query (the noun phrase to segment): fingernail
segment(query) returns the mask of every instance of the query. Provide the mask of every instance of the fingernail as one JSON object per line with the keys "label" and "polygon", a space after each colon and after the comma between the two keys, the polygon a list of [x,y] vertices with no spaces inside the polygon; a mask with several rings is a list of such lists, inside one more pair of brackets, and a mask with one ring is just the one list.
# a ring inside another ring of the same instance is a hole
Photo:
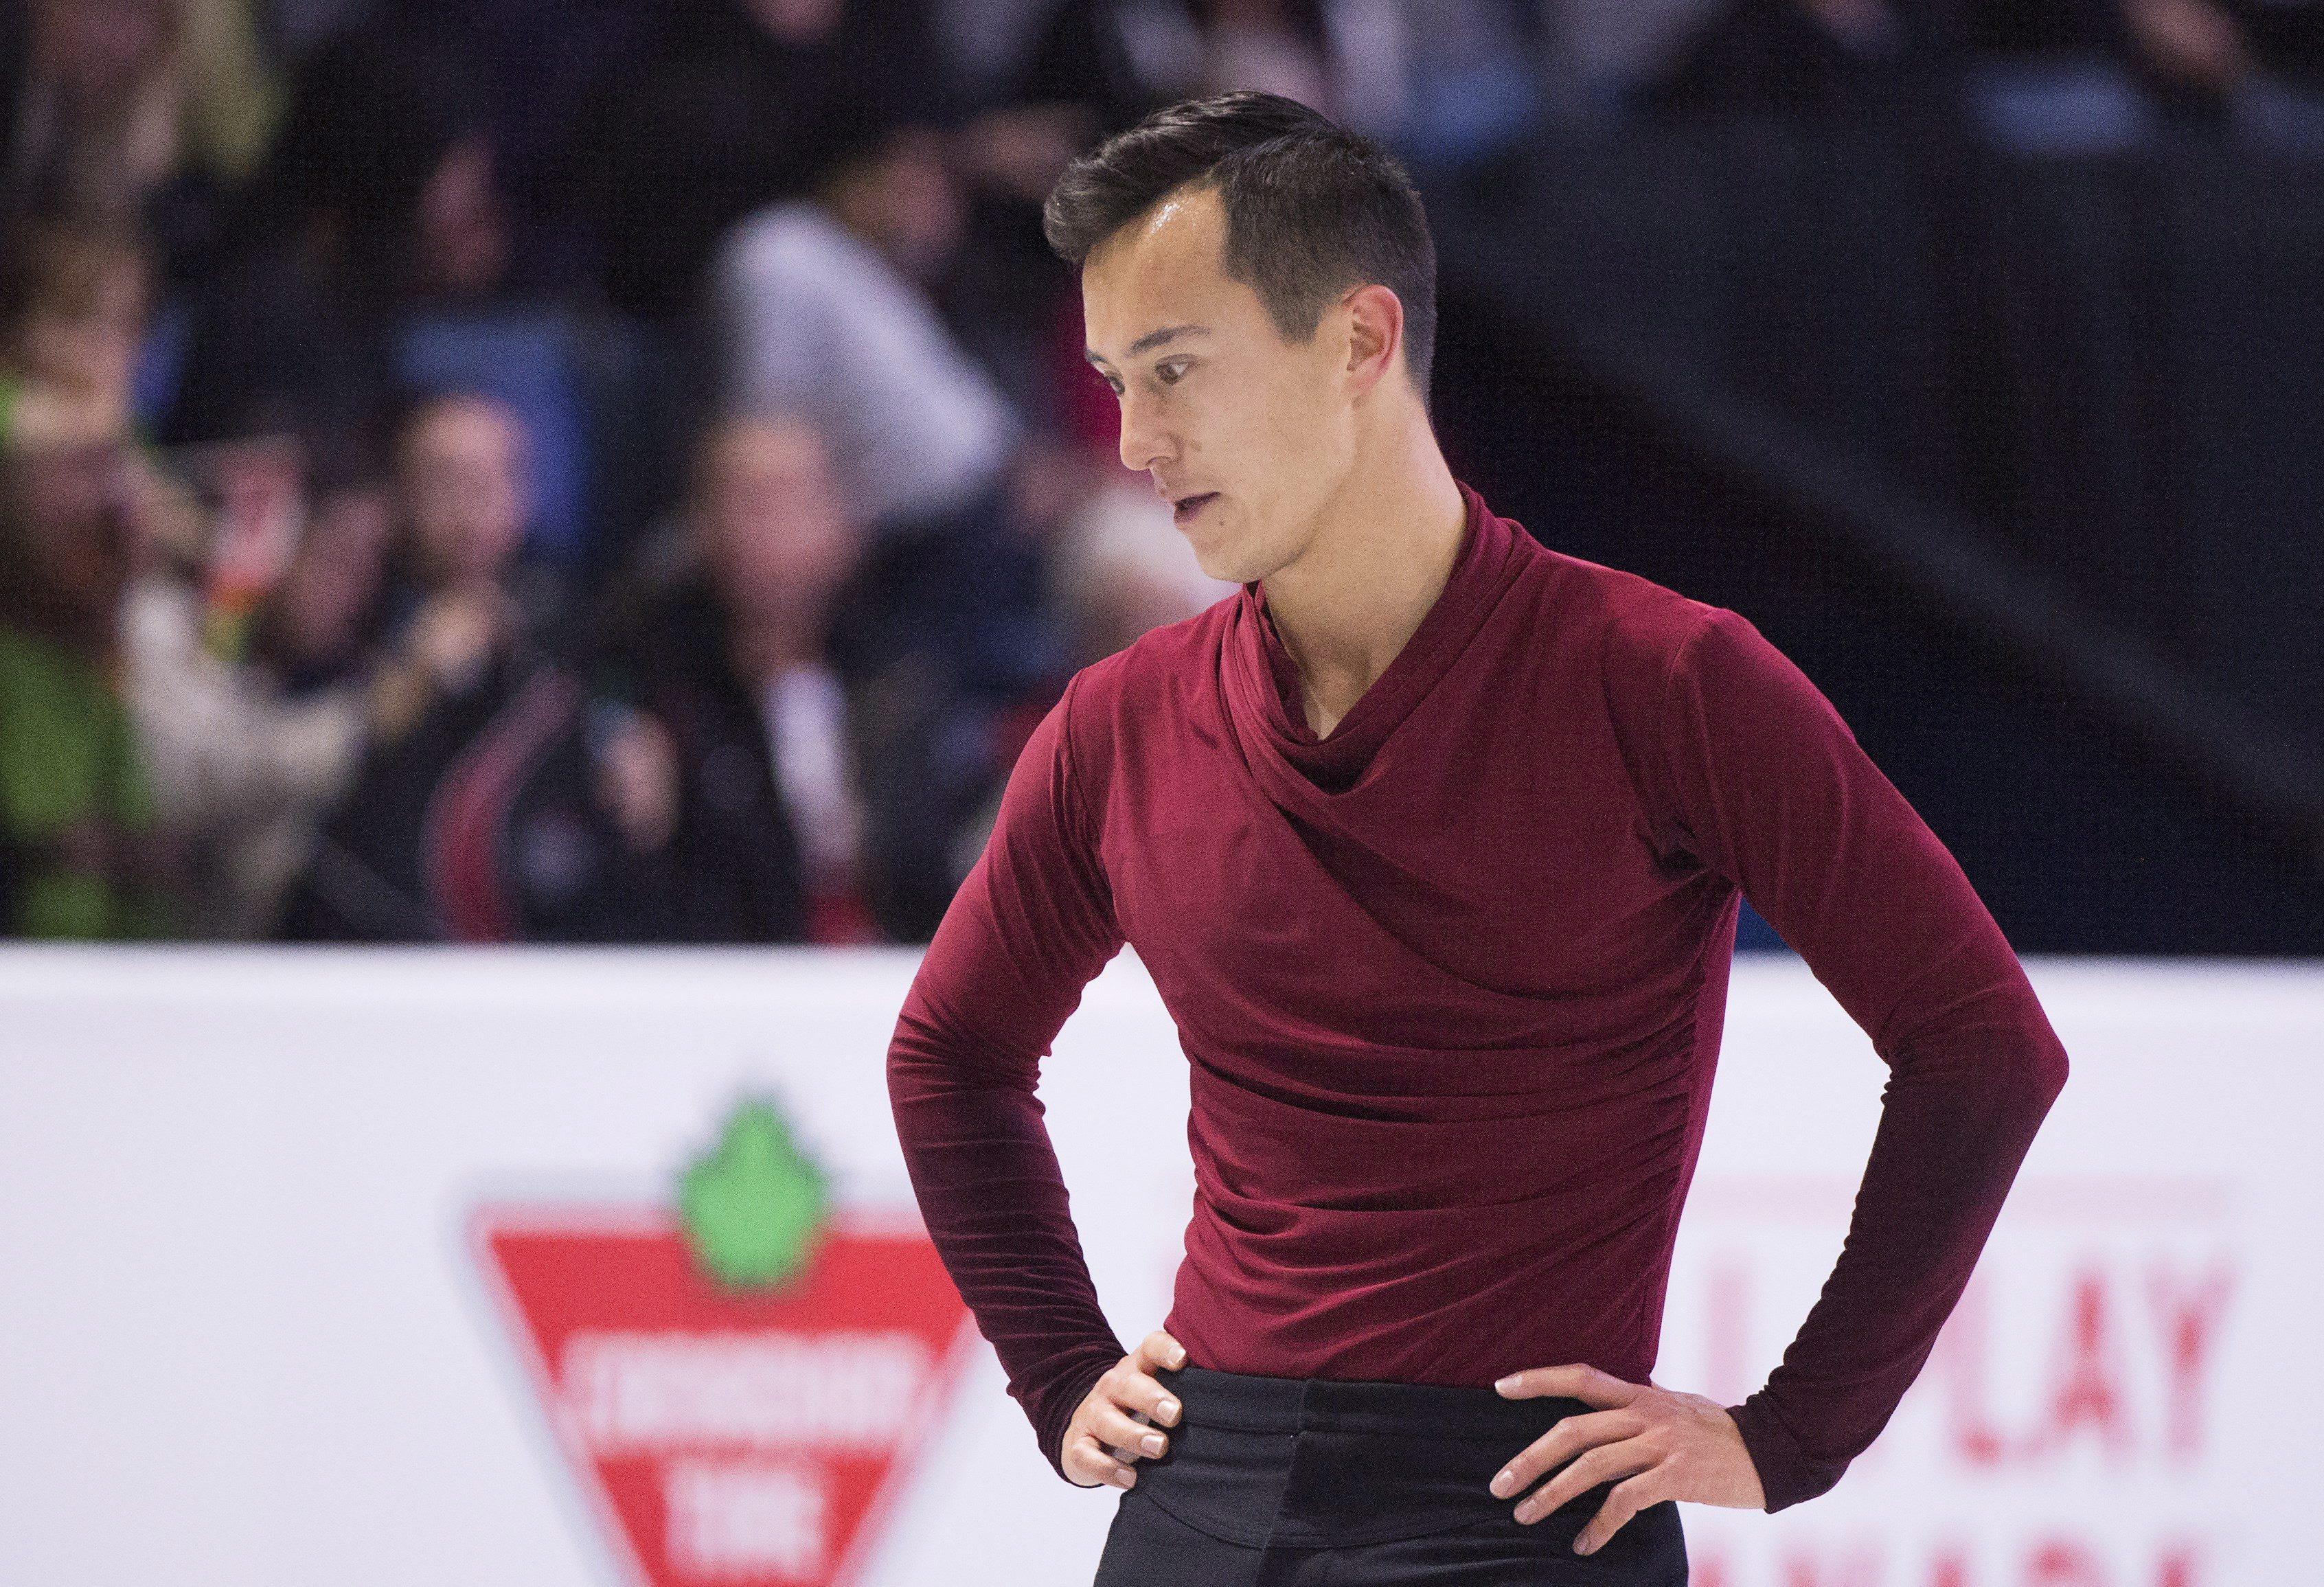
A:
{"label": "fingernail", "polygon": [[1164,1452],[1166,1445],[1164,1438],[1158,1435],[1148,1435],[1140,1439],[1141,1447],[1148,1456],[1160,1456]]}
{"label": "fingernail", "polygon": [[1157,1403],[1157,1415],[1167,1421],[1175,1419],[1178,1414],[1179,1407],[1176,1401],[1166,1398]]}
{"label": "fingernail", "polygon": [[1573,1545],[1575,1553],[1586,1555],[1594,1552],[1598,1545],[1585,1535],[1577,1536]]}
{"label": "fingernail", "polygon": [[1496,1390],[1504,1393],[1509,1392],[1517,1385],[1518,1379],[1515,1374],[1497,1380],[1495,1385]]}
{"label": "fingernail", "polygon": [[1173,1353],[1172,1362],[1173,1368],[1182,1368],[1185,1365],[1186,1358],[1185,1352],[1181,1349]]}
{"label": "fingernail", "polygon": [[1495,1497],[1505,1497],[1514,1486],[1512,1472],[1504,1470],[1495,1477],[1489,1485],[1489,1490]]}

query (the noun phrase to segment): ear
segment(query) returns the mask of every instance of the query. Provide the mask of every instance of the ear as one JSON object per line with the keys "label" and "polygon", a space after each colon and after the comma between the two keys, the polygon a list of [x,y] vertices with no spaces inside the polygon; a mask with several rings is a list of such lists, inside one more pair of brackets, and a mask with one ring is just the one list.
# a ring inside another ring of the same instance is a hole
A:
{"label": "ear", "polygon": [[1354,288],[1342,300],[1341,310],[1348,316],[1348,361],[1345,371],[1354,395],[1365,395],[1396,367],[1404,333],[1404,309],[1392,290],[1376,283]]}

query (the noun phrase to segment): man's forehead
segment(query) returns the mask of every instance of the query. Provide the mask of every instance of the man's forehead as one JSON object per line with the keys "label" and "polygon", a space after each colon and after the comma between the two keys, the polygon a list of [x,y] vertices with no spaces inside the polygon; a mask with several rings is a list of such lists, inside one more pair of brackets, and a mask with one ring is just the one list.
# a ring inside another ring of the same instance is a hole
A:
{"label": "man's forehead", "polygon": [[1174,193],[1110,239],[1085,262],[1082,279],[1090,355],[1109,359],[1134,355],[1132,346],[1166,328],[1211,323],[1220,312],[1222,294],[1232,286],[1222,270],[1222,217],[1214,194],[1205,191]]}
{"label": "man's forehead", "polygon": [[1104,241],[1092,253],[1091,263],[1104,265],[1129,260],[1145,262],[1186,254],[1215,262],[1223,233],[1224,212],[1216,190],[1205,187],[1183,186],[1169,192]]}

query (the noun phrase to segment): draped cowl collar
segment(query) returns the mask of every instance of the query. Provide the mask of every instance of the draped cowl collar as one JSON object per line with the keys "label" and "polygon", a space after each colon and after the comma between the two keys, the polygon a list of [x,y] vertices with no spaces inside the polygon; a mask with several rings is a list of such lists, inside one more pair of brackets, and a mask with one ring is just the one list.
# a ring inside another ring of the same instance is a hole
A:
{"label": "draped cowl collar", "polygon": [[1379,750],[1457,660],[1479,631],[1520,565],[1521,528],[1495,515],[1465,482],[1459,485],[1467,511],[1463,541],[1443,588],[1404,648],[1327,736],[1319,740],[1305,721],[1298,670],[1276,630],[1258,580],[1242,585],[1224,641],[1223,671],[1228,707],[1247,752],[1271,754],[1323,793],[1343,792],[1357,783]]}

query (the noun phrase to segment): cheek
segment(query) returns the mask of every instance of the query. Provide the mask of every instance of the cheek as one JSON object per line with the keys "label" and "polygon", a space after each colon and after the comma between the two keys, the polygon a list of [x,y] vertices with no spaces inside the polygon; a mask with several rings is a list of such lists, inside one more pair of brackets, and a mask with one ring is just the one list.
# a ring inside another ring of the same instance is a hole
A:
{"label": "cheek", "polygon": [[1255,480],[1255,502],[1268,521],[1286,527],[1311,519],[1344,470],[1344,462],[1332,431],[1311,409],[1286,401],[1253,419],[1251,447],[1265,455],[1263,476]]}
{"label": "cheek", "polygon": [[1169,405],[1163,419],[1188,457],[1198,463],[1198,475],[1242,495],[1261,488],[1281,468],[1290,438],[1270,388],[1264,381],[1222,374],[1197,399]]}
{"label": "cheek", "polygon": [[1257,444],[1265,447],[1276,466],[1291,475],[1304,475],[1330,466],[1339,449],[1334,441],[1336,411],[1322,399],[1326,383],[1304,356],[1288,356],[1270,363],[1265,381],[1252,383],[1257,400],[1246,421]]}

